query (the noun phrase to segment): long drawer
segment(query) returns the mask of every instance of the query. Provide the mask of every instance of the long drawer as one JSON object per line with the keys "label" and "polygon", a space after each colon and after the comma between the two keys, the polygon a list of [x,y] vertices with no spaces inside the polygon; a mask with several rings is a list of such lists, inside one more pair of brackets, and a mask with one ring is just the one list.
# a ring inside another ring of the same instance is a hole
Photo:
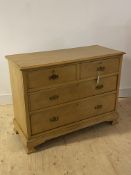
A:
{"label": "long drawer", "polygon": [[55,105],[71,101],[82,98],[90,96],[99,94],[116,90],[117,80],[117,76],[111,76],[113,77],[101,78],[100,77],[100,81],[98,85],[96,85],[96,80],[94,79],[95,80],[86,81],[78,83],[75,83],[71,85],[62,86],[62,87],[53,88],[50,90],[45,90],[39,91],[35,93],[31,93],[29,96],[30,106],[30,111],[32,111]]}
{"label": "long drawer", "polygon": [[114,58],[108,59],[98,61],[86,62],[81,63],[80,66],[80,79],[84,79],[92,77],[95,77],[99,75],[105,75],[109,74],[116,73],[119,71],[119,57]]}
{"label": "long drawer", "polygon": [[76,80],[76,65],[74,64],[69,64],[71,65],[61,66],[47,68],[37,69],[39,70],[28,71],[27,76],[28,74],[28,88],[30,89],[39,88],[43,87],[52,86],[56,84],[59,84],[72,81],[75,80]]}
{"label": "long drawer", "polygon": [[101,114],[109,112],[114,110],[115,106],[115,104],[116,94],[112,93],[113,94],[105,94],[100,96],[96,96],[85,99],[79,102],[76,102],[71,104],[65,105],[61,107],[55,107],[47,110],[41,111],[43,112],[33,113],[31,116],[31,121],[32,135],[45,131],[58,127],[77,121],[79,121],[86,118]]}

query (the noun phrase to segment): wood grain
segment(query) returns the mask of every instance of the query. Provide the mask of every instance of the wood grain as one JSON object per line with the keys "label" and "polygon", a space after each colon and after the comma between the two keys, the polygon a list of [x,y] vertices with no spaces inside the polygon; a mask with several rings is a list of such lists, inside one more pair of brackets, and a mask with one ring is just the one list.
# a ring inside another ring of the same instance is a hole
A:
{"label": "wood grain", "polygon": [[20,126],[21,129],[25,136],[26,137],[28,137],[28,131],[26,110],[25,100],[24,93],[24,88],[23,77],[22,73],[14,63],[10,62],[9,63],[10,77],[11,81],[11,85],[13,96],[13,101],[14,113],[14,117],[17,121]]}
{"label": "wood grain", "polygon": [[65,49],[51,51],[41,52],[32,53],[22,54],[18,54],[14,55],[6,56],[7,59],[9,59],[17,64],[20,68],[21,69],[38,68],[47,66],[56,65],[81,61],[86,60],[90,61],[96,59],[101,59],[101,58],[113,56],[118,55],[122,55],[125,53],[120,51],[119,51],[96,45],[92,46],[80,47],[77,48]]}

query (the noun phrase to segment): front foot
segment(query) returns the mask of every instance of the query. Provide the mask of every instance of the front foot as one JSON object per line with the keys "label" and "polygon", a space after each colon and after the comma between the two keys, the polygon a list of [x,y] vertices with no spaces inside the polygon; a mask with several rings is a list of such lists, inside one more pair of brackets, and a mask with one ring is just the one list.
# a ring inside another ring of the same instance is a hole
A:
{"label": "front foot", "polygon": [[17,130],[14,128],[14,132],[17,134],[19,134]]}
{"label": "front foot", "polygon": [[115,120],[111,121],[111,124],[114,125],[118,124],[119,123],[118,119],[113,119]]}
{"label": "front foot", "polygon": [[33,147],[27,147],[26,150],[27,154],[30,154],[36,152],[36,149]]}

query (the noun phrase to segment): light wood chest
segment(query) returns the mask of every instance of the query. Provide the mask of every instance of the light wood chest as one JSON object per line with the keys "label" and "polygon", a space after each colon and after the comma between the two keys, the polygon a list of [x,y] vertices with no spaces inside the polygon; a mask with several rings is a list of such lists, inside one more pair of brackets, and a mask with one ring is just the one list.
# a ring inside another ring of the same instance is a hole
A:
{"label": "light wood chest", "polygon": [[96,45],[92,46],[50,51],[25,54],[19,54],[6,56],[9,63],[10,75],[12,88],[14,112],[14,123],[15,129],[20,135],[26,147],[28,152],[33,152],[38,145],[48,140],[74,131],[91,125],[106,121],[116,123],[118,117],[116,109],[117,107],[117,100],[119,87],[122,59],[124,52],[117,51]]}

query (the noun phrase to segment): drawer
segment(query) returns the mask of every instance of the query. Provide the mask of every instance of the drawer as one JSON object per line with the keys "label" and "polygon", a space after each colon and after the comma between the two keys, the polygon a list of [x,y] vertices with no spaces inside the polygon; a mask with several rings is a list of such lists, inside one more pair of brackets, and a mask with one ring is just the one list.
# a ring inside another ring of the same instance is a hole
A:
{"label": "drawer", "polygon": [[71,81],[76,80],[76,65],[74,64],[70,64],[72,65],[63,66],[53,67],[40,69],[32,71],[29,71],[28,74],[28,87],[31,89],[35,88],[39,88],[47,86],[51,86],[57,84],[63,83]]}
{"label": "drawer", "polygon": [[109,112],[114,110],[115,106],[115,102],[116,96],[115,94],[108,94],[100,96],[96,96],[86,99],[85,99],[79,102],[70,104],[60,107],[58,107],[46,110],[41,112],[35,113],[31,115],[31,123],[32,133],[33,135],[41,132],[45,131],[62,126],[73,122],[78,121],[85,119],[89,117],[93,117],[93,116]]}
{"label": "drawer", "polygon": [[96,85],[96,80],[94,79],[95,80],[86,81],[78,83],[74,83],[73,85],[68,85],[56,88],[52,88],[51,90],[44,90],[33,93],[32,92],[29,96],[30,106],[30,111],[32,111],[55,105],[56,105],[67,102],[82,98],[94,95],[112,91],[117,89],[116,88],[117,80],[117,76],[111,76],[113,77],[101,78],[100,79],[99,85]]}
{"label": "drawer", "polygon": [[99,75],[105,75],[109,74],[116,73],[119,71],[119,57],[115,58],[114,58],[98,61],[88,62],[84,62],[80,64],[80,79],[84,79],[98,76]]}

